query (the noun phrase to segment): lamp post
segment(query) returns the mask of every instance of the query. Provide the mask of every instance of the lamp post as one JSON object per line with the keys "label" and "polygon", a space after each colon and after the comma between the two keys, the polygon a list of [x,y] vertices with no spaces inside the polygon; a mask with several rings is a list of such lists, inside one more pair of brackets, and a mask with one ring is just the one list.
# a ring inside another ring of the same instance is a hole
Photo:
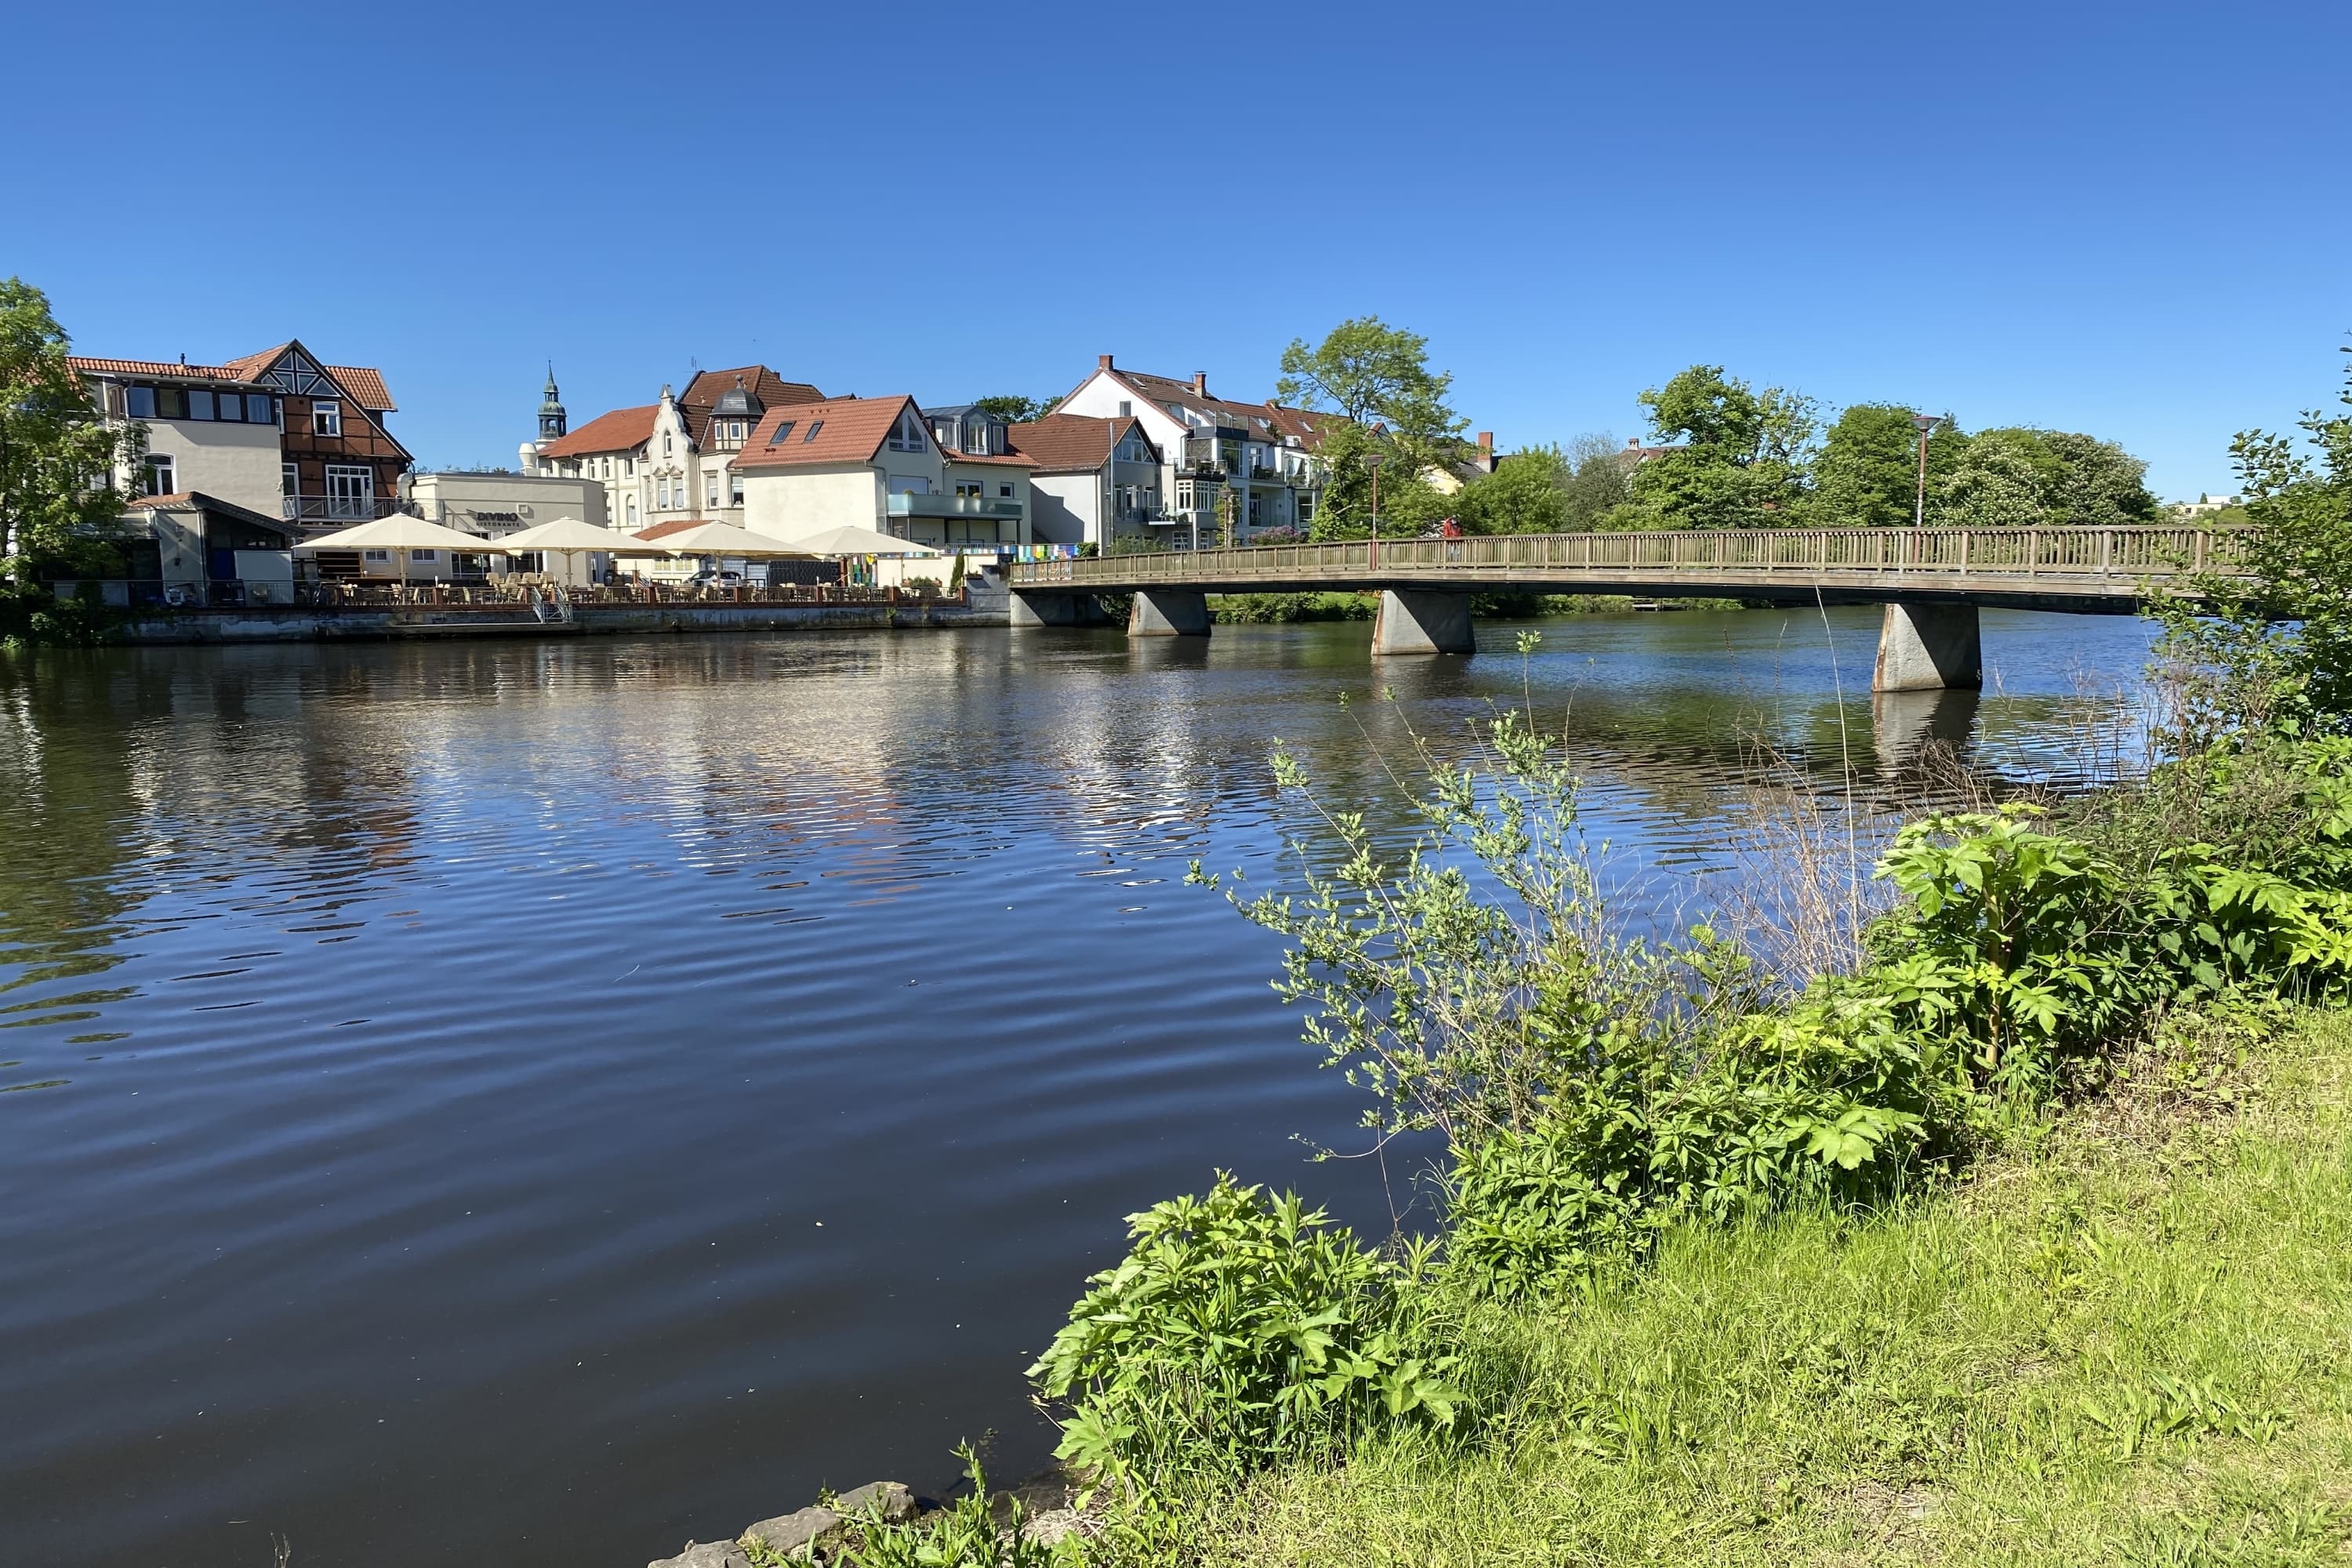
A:
{"label": "lamp post", "polygon": [[1910,417],[1918,433],[1917,487],[1915,506],[1915,528],[1924,527],[1924,498],[1927,442],[1930,432],[1941,422],[1940,417],[1916,414]]}
{"label": "lamp post", "polygon": [[1371,489],[1370,533],[1368,553],[1368,569],[1377,571],[1379,510],[1378,479],[1382,459],[1381,453],[1367,453],[1363,459],[1370,474]]}

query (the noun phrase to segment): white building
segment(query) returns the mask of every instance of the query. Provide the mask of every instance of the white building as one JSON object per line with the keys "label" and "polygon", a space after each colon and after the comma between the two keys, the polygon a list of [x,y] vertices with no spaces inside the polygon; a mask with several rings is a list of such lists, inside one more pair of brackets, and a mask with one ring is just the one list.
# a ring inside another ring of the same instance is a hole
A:
{"label": "white building", "polygon": [[809,384],[787,382],[766,366],[757,365],[698,373],[679,396],[666,384],[656,404],[610,412],[574,430],[568,429],[551,372],[540,417],[541,437],[520,448],[526,471],[542,476],[594,479],[604,488],[606,525],[627,533],[663,522],[691,521],[742,521],[742,487],[733,461],[761,416],[776,407],[816,402],[823,395]]}
{"label": "white building", "polygon": [[766,413],[732,460],[730,471],[742,484],[741,526],[785,543],[840,526],[858,527],[942,547],[997,554],[1030,542],[1030,459],[1012,448],[1007,424],[978,410],[959,407],[928,417],[909,396],[791,404]]}
{"label": "white building", "polygon": [[1030,473],[1032,537],[1038,543],[1090,544],[1106,551],[1118,539],[1147,537],[1161,514],[1163,457],[1135,416],[1098,418],[1055,412],[1039,420],[1010,426],[1012,446],[1034,465]]}
{"label": "white building", "polygon": [[403,478],[403,497],[417,515],[457,530],[493,539],[562,517],[572,517],[596,527],[607,527],[605,487],[592,479],[551,475],[442,471],[413,473]]}
{"label": "white building", "polygon": [[1204,374],[1195,374],[1189,382],[1118,369],[1110,354],[1103,354],[1095,372],[1054,406],[1056,415],[1136,419],[1160,458],[1160,513],[1146,526],[1175,543],[1213,543],[1223,524],[1222,506],[1230,495],[1235,536],[1244,540],[1269,528],[1307,528],[1321,485],[1318,452],[1324,434],[1340,416],[1288,408],[1276,403],[1238,403],[1209,395]]}

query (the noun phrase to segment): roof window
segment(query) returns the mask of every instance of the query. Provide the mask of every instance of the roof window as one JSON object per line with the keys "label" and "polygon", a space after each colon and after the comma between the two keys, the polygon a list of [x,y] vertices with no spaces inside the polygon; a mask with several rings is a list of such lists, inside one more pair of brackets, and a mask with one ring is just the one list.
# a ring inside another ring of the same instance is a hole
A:
{"label": "roof window", "polygon": [[813,442],[817,437],[823,426],[824,420],[820,418],[811,422],[807,432],[803,438],[803,444]]}
{"label": "roof window", "polygon": [[782,445],[788,439],[797,422],[789,418],[779,423],[771,436],[768,444],[772,446]]}

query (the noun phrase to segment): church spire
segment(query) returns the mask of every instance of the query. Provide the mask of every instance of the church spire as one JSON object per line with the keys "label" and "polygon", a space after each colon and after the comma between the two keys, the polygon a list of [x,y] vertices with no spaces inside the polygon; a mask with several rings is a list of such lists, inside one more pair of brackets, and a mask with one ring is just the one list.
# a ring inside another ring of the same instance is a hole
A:
{"label": "church spire", "polygon": [[543,400],[539,411],[540,440],[550,441],[562,437],[568,432],[568,419],[565,408],[560,400],[559,391],[551,363],[548,367],[548,377],[544,388]]}

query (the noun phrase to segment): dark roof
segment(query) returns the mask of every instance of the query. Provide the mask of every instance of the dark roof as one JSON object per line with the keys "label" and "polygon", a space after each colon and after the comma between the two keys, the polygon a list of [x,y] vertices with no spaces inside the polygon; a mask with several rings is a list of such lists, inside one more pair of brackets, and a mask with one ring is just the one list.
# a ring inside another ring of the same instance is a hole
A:
{"label": "dark roof", "polygon": [[299,531],[283,520],[200,492],[190,491],[136,498],[126,504],[126,510],[193,510],[225,516],[292,539]]}

